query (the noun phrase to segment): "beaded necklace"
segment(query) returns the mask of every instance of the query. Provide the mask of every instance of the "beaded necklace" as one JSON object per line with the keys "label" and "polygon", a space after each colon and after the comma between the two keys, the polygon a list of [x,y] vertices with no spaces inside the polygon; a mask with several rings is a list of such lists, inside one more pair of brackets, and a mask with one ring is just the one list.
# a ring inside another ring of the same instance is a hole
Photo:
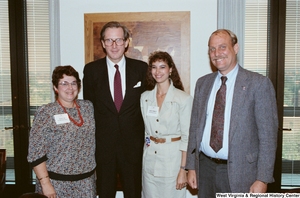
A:
{"label": "beaded necklace", "polygon": [[57,100],[59,104],[63,109],[66,114],[67,114],[69,118],[76,126],[80,127],[82,126],[84,122],[81,114],[79,108],[78,104],[77,104],[75,100],[74,103],[78,112],[79,118],[80,118],[80,122],[76,122],[68,113],[65,108],[61,103],[59,100]]}

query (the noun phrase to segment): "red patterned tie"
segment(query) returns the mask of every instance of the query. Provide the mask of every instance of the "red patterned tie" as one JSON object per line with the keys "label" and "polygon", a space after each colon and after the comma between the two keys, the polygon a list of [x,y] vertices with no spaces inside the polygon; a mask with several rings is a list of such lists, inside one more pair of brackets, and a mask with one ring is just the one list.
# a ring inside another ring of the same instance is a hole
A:
{"label": "red patterned tie", "polygon": [[114,102],[117,110],[119,113],[123,100],[122,91],[121,78],[119,70],[119,66],[117,65],[115,65],[116,70],[114,78]]}
{"label": "red patterned tie", "polygon": [[226,85],[225,83],[227,79],[226,75],[221,77],[222,83],[222,84],[220,88],[217,93],[215,103],[213,114],[212,123],[211,134],[210,141],[210,145],[213,149],[216,153],[217,152],[222,148],[223,137],[224,123],[224,117],[226,98]]}

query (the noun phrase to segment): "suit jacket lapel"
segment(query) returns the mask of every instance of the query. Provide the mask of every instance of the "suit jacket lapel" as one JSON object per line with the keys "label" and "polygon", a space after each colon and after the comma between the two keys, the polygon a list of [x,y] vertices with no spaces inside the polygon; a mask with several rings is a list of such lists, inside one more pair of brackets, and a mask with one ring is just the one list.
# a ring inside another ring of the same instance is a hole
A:
{"label": "suit jacket lapel", "polygon": [[125,57],[126,61],[126,87],[124,99],[120,110],[120,113],[129,106],[131,106],[132,101],[133,103],[132,99],[134,88],[133,88],[138,82],[135,71],[134,72],[134,67],[132,67],[132,64],[130,60]]}
{"label": "suit jacket lapel", "polygon": [[[174,91],[175,87],[174,87],[172,82],[171,81],[170,87],[169,87],[166,95],[161,107],[160,112],[159,111],[160,116],[163,116],[164,113],[170,113],[169,107],[170,108],[171,108],[170,105],[172,105],[173,100],[174,96]],[[156,96],[155,94],[155,99],[156,97]],[[156,89],[155,92],[156,93]]]}
{"label": "suit jacket lapel", "polygon": [[100,63],[99,70],[99,76],[102,76],[98,78],[98,82],[97,86],[100,87],[96,90],[101,90],[102,93],[99,93],[101,97],[99,97],[105,105],[112,111],[116,113],[117,113],[117,111],[112,97],[109,85],[108,72],[106,60],[106,58],[105,58],[101,60],[103,60],[104,61]]}
{"label": "suit jacket lapel", "polygon": [[231,141],[233,137],[236,130],[235,129],[237,126],[239,122],[239,120],[240,110],[245,100],[247,100],[246,95],[248,87],[248,80],[247,82],[248,77],[244,69],[240,66],[239,65],[239,70],[237,75],[234,89],[232,105],[230,122],[229,137],[229,141]]}
{"label": "suit jacket lapel", "polygon": [[[197,134],[197,148],[200,148],[200,144],[202,140],[204,129],[206,122],[206,115],[208,102],[212,89],[215,79],[218,74],[217,72],[213,72],[209,78],[208,77],[204,83],[203,81],[203,88],[201,88],[202,92],[199,93],[200,100],[201,102],[197,103],[201,106],[196,107],[198,110],[199,120],[198,125],[197,129],[198,128],[200,132],[198,136]],[[203,113],[204,112],[206,113]]]}

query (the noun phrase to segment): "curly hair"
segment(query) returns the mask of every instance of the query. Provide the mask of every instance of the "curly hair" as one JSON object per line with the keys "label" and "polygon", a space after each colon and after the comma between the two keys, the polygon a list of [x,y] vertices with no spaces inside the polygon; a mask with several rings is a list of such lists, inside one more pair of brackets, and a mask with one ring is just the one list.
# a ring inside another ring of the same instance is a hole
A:
{"label": "curly hair", "polygon": [[[71,76],[75,77],[78,87],[78,92],[80,91],[81,85],[81,81],[79,77],[79,73],[71,66],[69,65],[65,65],[67,66],[59,66],[55,67],[55,68],[52,74],[52,82],[53,86],[57,88],[58,86],[59,80],[63,78],[63,75],[70,76]],[[55,97],[56,100],[58,97],[58,93],[55,92],[55,90],[54,89]]]}
{"label": "curly hair", "polygon": [[160,51],[156,51],[152,53],[151,53],[148,60],[149,64],[146,77],[146,90],[153,90],[156,84],[156,82],[152,75],[152,63],[156,62],[157,61],[162,61],[166,63],[169,67],[170,68],[172,68],[172,71],[169,77],[172,80],[173,84],[176,88],[181,90],[184,91],[184,88],[179,75],[178,71],[172,58],[167,52]]}

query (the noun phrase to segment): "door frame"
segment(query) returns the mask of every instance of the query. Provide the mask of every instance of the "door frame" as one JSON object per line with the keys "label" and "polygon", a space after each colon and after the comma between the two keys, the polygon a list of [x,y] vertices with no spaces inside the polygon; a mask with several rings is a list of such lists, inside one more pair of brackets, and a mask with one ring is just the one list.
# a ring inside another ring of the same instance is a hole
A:
{"label": "door frame", "polygon": [[28,143],[30,124],[29,88],[28,77],[27,39],[26,16],[26,0],[8,0],[9,18],[10,46],[11,75],[12,103],[12,108],[14,151],[15,184],[6,184],[4,196],[11,197],[18,197],[22,194],[29,191],[34,191],[34,186],[32,183],[32,170],[27,160]]}

